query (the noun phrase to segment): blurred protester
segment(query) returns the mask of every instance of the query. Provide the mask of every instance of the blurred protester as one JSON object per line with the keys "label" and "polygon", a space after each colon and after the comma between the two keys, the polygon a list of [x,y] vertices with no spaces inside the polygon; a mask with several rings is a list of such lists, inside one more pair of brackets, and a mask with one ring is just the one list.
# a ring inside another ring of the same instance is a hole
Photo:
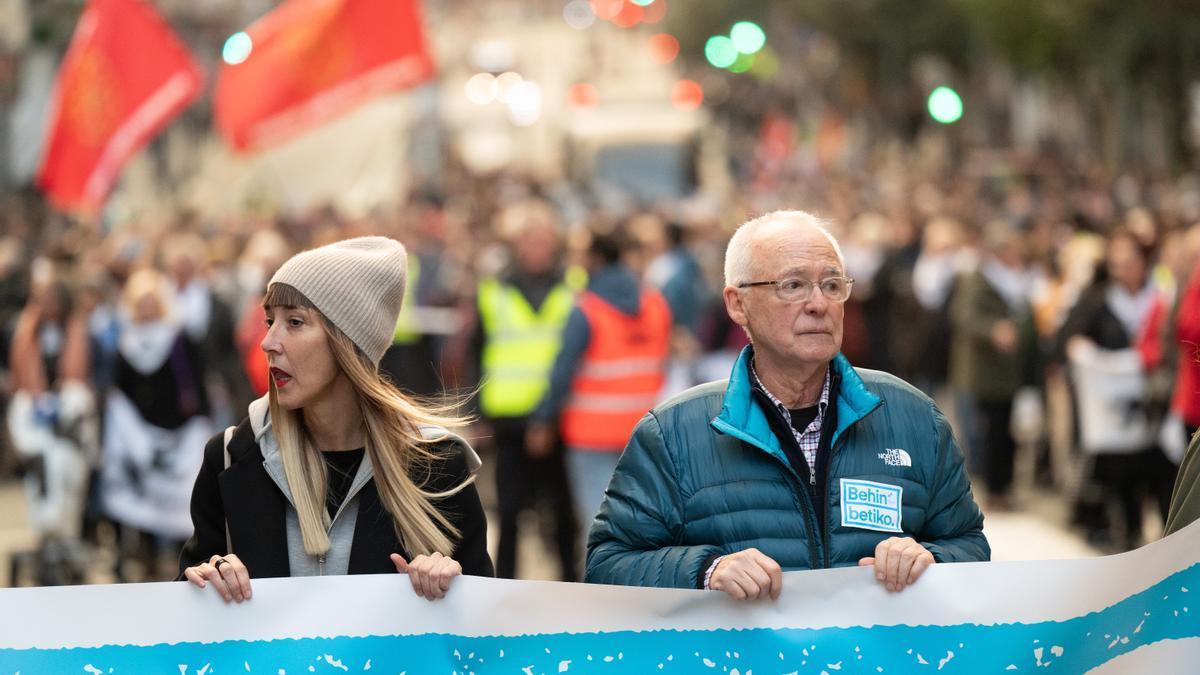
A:
{"label": "blurred protester", "polygon": [[948,424],[929,398],[891,375],[852,368],[841,354],[842,305],[852,290],[836,240],[808,213],[782,210],[749,221],[734,234],[727,251],[725,299],[731,318],[750,334],[752,345],[744,350],[728,379],[698,386],[651,411],[639,421],[617,467],[589,539],[588,582],[720,590],[739,600],[778,599],[785,570],[871,565],[879,582],[893,592],[911,585],[934,562],[988,560],[990,552],[962,461]]}
{"label": "blurred protester", "polygon": [[461,317],[454,307],[458,272],[447,240],[449,219],[442,199],[436,195],[422,194],[414,200],[412,215],[416,229],[407,258],[409,274],[405,301],[394,330],[392,345],[384,355],[380,365],[380,370],[403,390],[416,396],[429,399],[440,395],[445,388],[440,365],[445,337],[455,335],[461,328]]}
{"label": "blurred protester", "polygon": [[[200,464],[203,442],[211,433],[210,407],[197,350],[182,328],[185,317],[178,315],[168,280],[156,270],[142,269],[132,273],[122,292],[121,323],[113,390],[107,393],[103,439],[102,495],[106,511],[111,518],[125,527],[136,541],[135,553],[147,570],[147,579],[160,578],[159,551],[177,547],[191,532],[187,498],[189,486]],[[118,579],[126,580],[125,557],[129,552],[124,545],[116,562]]]}
{"label": "blurred protester", "polygon": [[1200,427],[1200,224],[1191,226],[1185,247],[1189,254],[1185,259],[1191,266],[1190,277],[1180,275],[1180,281],[1183,285],[1180,291],[1174,319],[1174,345],[1177,351],[1177,372],[1170,409],[1183,423],[1185,438],[1192,438]]}
{"label": "blurred protester", "polygon": [[555,424],[566,449],[567,467],[578,525],[586,533],[600,505],[621,452],[636,422],[656,403],[664,382],[671,326],[670,311],[660,293],[642,285],[621,261],[627,245],[622,232],[594,234],[587,254],[588,283],[569,316],[562,335],[561,348],[555,360],[547,392],[533,414],[526,443],[531,454],[548,455],[555,440]]}
{"label": "blurred protester", "polygon": [[201,237],[189,233],[170,236],[162,245],[162,259],[175,295],[176,310],[181,318],[184,333],[195,349],[199,361],[197,365],[213,403],[214,423],[220,427],[231,421],[235,413],[249,403],[249,386],[234,343],[234,323],[231,309],[216,294],[208,278],[207,246]]}
{"label": "blurred protester", "polygon": [[[1149,279],[1150,254],[1133,234],[1119,229],[1108,238],[1104,265],[1098,269],[1095,283],[1085,291],[1068,316],[1061,333],[1078,408],[1077,422],[1079,445],[1085,454],[1081,469],[1083,477],[1076,503],[1074,520],[1085,528],[1091,541],[1102,546],[1116,541],[1127,550],[1141,545],[1143,486],[1147,456],[1155,443],[1145,407],[1146,383],[1140,356],[1134,348],[1134,339],[1141,333],[1160,292]],[[1123,523],[1121,529],[1115,531],[1107,516],[1109,501],[1118,503]]]}
{"label": "blurred protester", "polygon": [[240,308],[236,326],[235,339],[244,372],[249,381],[254,396],[262,396],[268,391],[269,379],[265,356],[259,346],[267,331],[263,315],[261,303],[267,281],[275,271],[288,257],[290,248],[283,236],[272,230],[259,230],[250,237],[238,262],[237,273],[240,298]]}
{"label": "blurred protester", "polygon": [[[11,386],[11,365],[9,361],[12,335],[18,317],[28,297],[29,274],[23,242],[15,236],[6,234],[0,237],[0,414],[6,414]],[[14,458],[8,434],[0,433],[0,476],[6,476]],[[7,223],[0,221],[7,228]]]}
{"label": "blurred protester", "polygon": [[519,525],[522,512],[545,499],[548,508],[539,510],[554,521],[555,542],[562,581],[577,580],[577,551],[576,526],[561,442],[538,448],[546,454],[535,454],[525,444],[531,415],[547,390],[550,374],[568,316],[574,306],[575,292],[562,266],[562,242],[556,218],[549,206],[536,201],[511,206],[499,215],[499,229],[511,244],[512,260],[496,277],[480,280],[476,297],[476,322],[471,342],[476,360],[479,411],[498,452],[495,478],[500,522],[496,570],[500,578],[516,578]]}
{"label": "blurred protester", "polygon": [[47,259],[34,261],[30,297],[18,317],[11,341],[9,361],[12,365],[11,400],[7,413],[8,431],[24,475],[26,507],[31,528],[40,538],[39,547],[33,558],[40,585],[82,583],[86,564],[79,541],[88,491],[88,477],[98,455],[96,407],[90,385],[87,314],[75,307],[65,282],[59,278]]}
{"label": "blurred protester", "polygon": [[[1063,484],[1074,474],[1067,461],[1070,449],[1056,453],[1056,431],[1061,430],[1060,420],[1072,421],[1074,416],[1071,406],[1070,388],[1062,359],[1055,358],[1060,330],[1068,313],[1082,291],[1090,285],[1098,262],[1103,256],[1103,241],[1096,235],[1072,236],[1060,245],[1052,241],[1039,257],[1036,249],[1031,260],[1033,279],[1030,298],[1034,325],[1037,336],[1036,352],[1039,358],[1036,384],[1040,387],[1041,399],[1026,420],[1022,420],[1021,409],[1014,404],[1015,427],[1026,436],[1022,439],[1032,445],[1035,453],[1034,483],[1040,487],[1053,488]],[[1040,232],[1035,229],[1034,240],[1036,247]]]}
{"label": "blurred protester", "polygon": [[913,275],[921,247],[916,228],[905,213],[891,215],[888,221],[890,228],[890,248],[885,250],[884,258],[872,282],[873,293],[865,308],[869,333],[870,361],[863,363],[862,367],[886,370],[908,381],[914,380],[926,347],[923,322],[912,320],[913,312],[921,308],[914,297]]}
{"label": "blurred protester", "polygon": [[912,292],[918,306],[913,308],[912,322],[922,327],[924,335],[922,341],[926,346],[914,361],[912,383],[933,398],[948,381],[952,333],[950,312],[951,302],[959,277],[965,266],[964,235],[961,223],[949,218],[935,218],[928,223],[923,231],[921,249],[914,266],[912,278]]}
{"label": "blurred protester", "polygon": [[28,266],[24,264],[25,248],[16,238],[3,235],[0,239],[0,358],[5,359],[4,364],[6,370],[11,364],[7,361],[11,339],[11,333],[27,299],[29,282],[29,273]]}
{"label": "blurred protester", "polygon": [[669,360],[666,383],[661,394],[665,398],[692,386],[698,382],[696,374],[697,361],[701,355],[698,337],[702,310],[711,299],[703,271],[694,253],[688,248],[686,240],[687,230],[677,221],[652,222],[649,245],[651,257],[645,273],[645,281],[660,292],[667,303],[672,317],[671,356]]}
{"label": "blurred protester", "polygon": [[[877,276],[887,254],[888,220],[879,213],[869,212],[860,215],[851,221],[846,235],[841,243],[848,275],[855,279],[855,293],[845,302],[845,329],[843,341],[843,354],[853,363],[868,364],[873,362],[872,346],[876,340],[868,324],[867,309],[876,291]],[[721,303],[720,312],[725,313],[725,306]],[[886,294],[891,290],[882,290]]]}
{"label": "blurred protester", "polygon": [[391,340],[406,284],[405,248],[397,241],[382,237],[359,237],[308,250],[289,259],[272,277],[263,301],[269,328],[261,346],[270,360],[270,394],[251,403],[245,420],[208,440],[192,493],[191,514],[195,530],[180,554],[180,577],[201,588],[211,585],[227,603],[251,599],[251,578],[405,572],[416,594],[429,599],[443,597],[458,574],[493,575],[486,548],[486,519],[473,483],[480,461],[467,442],[447,429],[463,421],[413,403],[378,373],[378,363]]}
{"label": "blurred protester", "polygon": [[700,312],[710,295],[699,261],[689,249],[686,242],[687,231],[683,225],[675,221],[666,221],[658,232],[658,247],[647,269],[645,277],[646,282],[658,289],[670,308],[674,326],[685,331],[694,340],[698,329]]}
{"label": "blurred protester", "polygon": [[1150,451],[1145,468],[1147,488],[1157,503],[1164,521],[1167,517],[1177,472],[1190,438],[1200,424],[1187,422],[1189,416],[1200,423],[1200,408],[1187,393],[1200,391],[1200,364],[1197,360],[1197,346],[1200,335],[1200,293],[1191,287],[1200,261],[1200,225],[1164,234],[1158,278],[1161,291],[1135,343],[1147,374],[1146,403],[1150,422],[1158,430],[1156,446]]}
{"label": "blurred protester", "polygon": [[[90,375],[90,383],[97,411],[106,410],[107,395],[115,383],[120,330],[119,307],[114,285],[106,268],[85,263],[77,270],[78,300],[78,311],[87,317]],[[89,471],[83,538],[91,544],[99,544],[99,525],[107,520],[102,497],[102,467],[99,458],[99,445],[103,427],[103,417],[98,415],[97,456]]]}
{"label": "blurred protester", "polygon": [[953,299],[950,314],[953,337],[949,352],[951,379],[956,389],[970,396],[982,445],[970,450],[982,454],[988,507],[1004,511],[1012,508],[1010,493],[1014,472],[1015,443],[1011,431],[1013,404],[1018,388],[1029,383],[1031,376],[1029,365],[1034,347],[1034,339],[1029,294],[1029,281],[1024,267],[1021,235],[1006,222],[994,221],[983,228],[983,257],[976,271],[963,277]]}

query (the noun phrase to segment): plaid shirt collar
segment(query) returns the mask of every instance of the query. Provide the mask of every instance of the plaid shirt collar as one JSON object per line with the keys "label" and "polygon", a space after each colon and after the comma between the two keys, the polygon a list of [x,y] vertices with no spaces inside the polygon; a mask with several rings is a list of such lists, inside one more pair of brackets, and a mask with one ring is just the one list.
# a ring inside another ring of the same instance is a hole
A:
{"label": "plaid shirt collar", "polygon": [[825,415],[829,402],[831,383],[831,368],[827,368],[823,386],[817,407],[817,414],[809,424],[802,431],[794,428],[790,410],[761,383],[752,360],[750,364],[750,369],[755,385],[775,406],[792,432],[795,441],[807,465],[810,485],[816,485],[816,467],[822,428]]}
{"label": "plaid shirt collar", "polygon": [[[763,384],[757,373],[754,358],[750,360],[750,372],[754,380],[754,383],[783,414],[790,425],[790,410],[773,394]],[[827,367],[823,385],[818,404],[818,414],[809,428],[811,429],[814,423],[818,429],[829,403],[831,384],[831,367]]]}

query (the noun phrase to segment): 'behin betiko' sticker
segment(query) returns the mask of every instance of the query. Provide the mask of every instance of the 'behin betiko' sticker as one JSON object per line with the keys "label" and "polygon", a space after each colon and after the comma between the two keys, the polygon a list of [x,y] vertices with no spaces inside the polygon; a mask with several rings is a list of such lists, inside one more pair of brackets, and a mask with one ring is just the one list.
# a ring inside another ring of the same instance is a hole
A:
{"label": "'behin betiko' sticker", "polygon": [[903,487],[870,481],[851,479],[841,479],[841,518],[843,526],[887,532],[901,532],[902,515],[901,511]]}

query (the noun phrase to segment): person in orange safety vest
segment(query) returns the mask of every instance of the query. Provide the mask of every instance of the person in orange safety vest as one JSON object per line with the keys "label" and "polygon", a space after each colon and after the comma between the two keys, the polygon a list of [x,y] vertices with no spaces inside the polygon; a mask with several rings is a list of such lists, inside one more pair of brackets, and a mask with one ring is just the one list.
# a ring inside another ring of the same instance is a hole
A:
{"label": "person in orange safety vest", "polygon": [[672,320],[667,303],[658,292],[642,284],[621,261],[624,245],[618,234],[594,234],[588,253],[589,279],[564,327],[562,344],[551,373],[550,387],[532,416],[526,444],[532,449],[552,444],[555,424],[566,448],[567,471],[581,532],[585,536],[601,503],[611,475],[634,426],[657,402],[664,382]]}

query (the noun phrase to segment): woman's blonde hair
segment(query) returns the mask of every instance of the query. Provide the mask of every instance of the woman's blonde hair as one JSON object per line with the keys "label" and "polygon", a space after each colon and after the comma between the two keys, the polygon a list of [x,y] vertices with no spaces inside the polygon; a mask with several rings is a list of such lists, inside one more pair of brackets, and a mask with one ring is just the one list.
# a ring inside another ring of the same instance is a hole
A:
{"label": "woman's blonde hair", "polygon": [[[461,533],[436,506],[436,501],[452,496],[473,482],[473,476],[447,491],[433,492],[423,489],[433,475],[433,463],[441,457],[432,447],[446,437],[425,439],[420,425],[434,425],[449,429],[466,425],[468,419],[454,415],[458,404],[416,402],[398,390],[342,331],[328,321],[303,294],[289,285],[272,283],[263,300],[264,307],[294,307],[308,309],[319,314],[336,364],[354,388],[364,424],[366,453],[374,469],[374,481],[382,503],[392,517],[396,536],[411,556],[436,552],[450,555]],[[324,460],[304,426],[302,413],[280,407],[274,382],[269,383],[270,415],[299,520],[305,551],[312,556],[326,555],[330,547],[328,530],[331,523],[326,506],[327,474]]]}

